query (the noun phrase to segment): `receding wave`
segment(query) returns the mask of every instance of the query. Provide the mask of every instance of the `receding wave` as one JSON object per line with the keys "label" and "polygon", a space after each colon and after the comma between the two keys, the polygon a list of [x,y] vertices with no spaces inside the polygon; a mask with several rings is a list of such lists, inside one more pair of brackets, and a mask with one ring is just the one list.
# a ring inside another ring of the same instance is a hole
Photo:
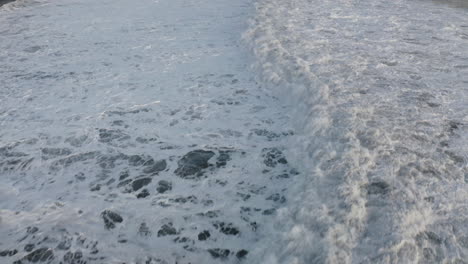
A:
{"label": "receding wave", "polygon": [[279,212],[277,237],[260,249],[264,263],[463,263],[468,257],[468,171],[467,167],[468,147],[468,20],[466,10],[438,5],[431,1],[370,1],[260,0],[250,26],[244,37],[250,45],[257,59],[256,68],[263,80],[297,108],[292,117],[298,131],[289,151],[297,165],[307,172],[289,188],[289,203]]}

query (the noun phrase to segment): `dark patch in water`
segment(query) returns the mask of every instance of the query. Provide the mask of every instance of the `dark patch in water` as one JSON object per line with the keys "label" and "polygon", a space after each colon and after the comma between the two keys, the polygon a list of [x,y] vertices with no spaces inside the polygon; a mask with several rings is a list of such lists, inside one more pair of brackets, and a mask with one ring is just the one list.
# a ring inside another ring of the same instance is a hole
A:
{"label": "dark patch in water", "polygon": [[380,194],[382,195],[386,194],[390,191],[390,187],[389,184],[383,181],[377,181],[379,182],[374,182],[367,185],[367,193],[370,195]]}
{"label": "dark patch in water", "polygon": [[176,169],[175,174],[183,178],[189,178],[200,177],[202,174],[202,170],[209,167],[208,160],[212,158],[216,154],[211,151],[199,150],[195,150],[188,153],[181,158],[178,162],[179,167]]}

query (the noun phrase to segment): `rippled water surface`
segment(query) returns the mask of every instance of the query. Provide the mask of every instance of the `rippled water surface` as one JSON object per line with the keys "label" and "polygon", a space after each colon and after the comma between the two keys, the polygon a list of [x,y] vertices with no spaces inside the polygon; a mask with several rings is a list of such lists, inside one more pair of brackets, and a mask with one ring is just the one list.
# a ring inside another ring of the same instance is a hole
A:
{"label": "rippled water surface", "polygon": [[284,205],[287,183],[296,177],[297,173],[284,156],[285,141],[293,134],[288,124],[287,111],[271,91],[261,88],[249,66],[252,62],[240,39],[253,9],[250,1],[186,1],[119,0],[105,1],[72,0],[68,1],[18,1],[2,6],[0,16],[0,263],[23,262],[82,264],[105,263],[238,263],[254,256],[254,245],[270,234],[276,209]]}

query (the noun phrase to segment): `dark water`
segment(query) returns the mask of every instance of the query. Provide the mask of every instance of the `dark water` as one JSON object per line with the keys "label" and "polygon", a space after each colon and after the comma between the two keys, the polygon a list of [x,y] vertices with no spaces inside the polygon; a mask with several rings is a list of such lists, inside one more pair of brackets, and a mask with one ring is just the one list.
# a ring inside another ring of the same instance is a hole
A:
{"label": "dark water", "polygon": [[458,8],[464,8],[468,9],[468,0],[432,0],[433,2],[447,5]]}
{"label": "dark water", "polygon": [[13,0],[0,0],[0,6],[1,6],[7,3],[15,1]]}

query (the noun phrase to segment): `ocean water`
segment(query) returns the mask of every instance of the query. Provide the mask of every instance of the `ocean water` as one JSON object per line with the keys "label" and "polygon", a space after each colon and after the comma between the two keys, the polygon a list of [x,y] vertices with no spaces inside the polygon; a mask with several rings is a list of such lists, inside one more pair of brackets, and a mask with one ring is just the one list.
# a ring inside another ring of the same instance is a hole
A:
{"label": "ocean water", "polygon": [[155,263],[241,263],[254,256],[253,246],[271,233],[275,210],[285,203],[284,193],[287,183],[297,175],[283,155],[286,139],[292,135],[286,107],[269,91],[256,82],[254,72],[249,70],[252,60],[240,37],[247,27],[247,20],[254,10],[250,1],[172,0],[168,1],[134,0],[17,1],[1,6],[0,14],[0,263],[64,263],[68,264]]}
{"label": "ocean water", "polygon": [[97,0],[19,0],[0,6],[0,263],[100,264],[125,263],[284,263],[288,264],[331,263],[468,263],[468,9],[464,0],[256,0]]}
{"label": "ocean water", "polygon": [[301,179],[294,182],[289,189],[289,203],[279,214],[278,222],[283,227],[272,244],[265,246],[264,263],[466,263],[468,256],[467,234],[468,202],[468,142],[468,10],[464,1],[358,1],[262,0],[257,3],[256,16],[252,19],[250,29],[244,36],[249,43],[257,59],[256,68],[264,81],[293,104],[296,134],[287,152],[304,172]]}

